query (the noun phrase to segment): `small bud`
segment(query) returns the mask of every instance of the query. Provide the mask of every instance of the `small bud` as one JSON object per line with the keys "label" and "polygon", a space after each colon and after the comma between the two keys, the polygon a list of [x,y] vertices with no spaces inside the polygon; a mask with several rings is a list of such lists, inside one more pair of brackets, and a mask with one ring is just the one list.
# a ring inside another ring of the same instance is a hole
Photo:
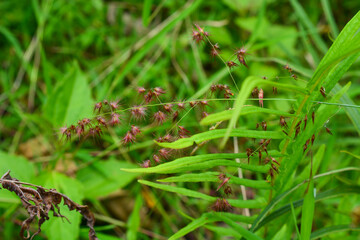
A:
{"label": "small bud", "polygon": [[192,31],[192,35],[193,41],[194,39],[197,44],[198,44],[202,41],[204,40],[203,35],[199,32],[194,30]]}
{"label": "small bud", "polygon": [[99,125],[104,125],[102,126],[107,127],[106,121],[105,118],[104,118],[100,116],[99,116],[97,117],[96,118],[96,119]]}
{"label": "small bud", "polygon": [[276,95],[277,95],[277,87],[273,86],[273,94]]}
{"label": "small bud", "polygon": [[130,129],[132,135],[136,136],[137,134],[141,133],[140,129],[138,129],[140,128],[134,125],[132,125],[131,127],[131,131]]}
{"label": "small bud", "polygon": [[209,114],[208,113],[204,111],[203,113],[202,111],[201,117],[204,118],[208,116]]}
{"label": "small bud", "polygon": [[185,109],[185,103],[181,102],[182,103],[178,103],[177,106],[179,110],[181,110]]}
{"label": "small bud", "polygon": [[155,87],[154,90],[154,94],[157,96],[161,96],[159,95],[165,94],[165,92],[162,88],[158,87]]}
{"label": "small bud", "polygon": [[320,88],[320,92],[324,98],[326,98],[326,94],[325,89],[326,88],[322,87]]}
{"label": "small bud", "polygon": [[163,107],[166,112],[171,113],[172,113],[172,104],[165,104]]}
{"label": "small bud", "polygon": [[144,95],[144,99],[146,103],[150,103],[153,99],[154,95],[155,96],[153,91],[151,90],[149,90],[147,94]]}
{"label": "small bud", "polygon": [[120,101],[112,101],[111,103],[110,101],[110,105],[109,103],[111,110],[117,110],[119,107],[118,102]]}
{"label": "small bud", "polygon": [[133,143],[135,142],[135,136],[130,132],[132,131],[128,131],[124,137],[122,141],[123,141],[124,144]]}
{"label": "small bud", "polygon": [[161,163],[161,161],[158,155],[154,154],[153,156],[153,160],[157,163]]}
{"label": "small bud", "polygon": [[149,160],[145,160],[141,165],[141,167],[146,168],[152,167],[151,166],[151,161]]}
{"label": "small bud", "polygon": [[264,93],[262,89],[261,88],[258,94],[259,102],[259,106],[262,107],[263,107],[263,103]]}
{"label": "small bud", "polygon": [[263,121],[261,124],[263,130],[266,131],[267,129],[267,125],[266,121]]}
{"label": "small bud", "polygon": [[144,107],[140,106],[134,106],[133,108],[132,106],[131,112],[132,116],[137,120],[144,119],[146,115],[146,110],[148,110]]}
{"label": "small bud", "polygon": [[78,135],[79,141],[81,136],[82,135],[84,134],[84,129],[80,126],[77,126],[76,129],[76,134]]}
{"label": "small bud", "polygon": [[312,112],[312,121],[314,125],[315,117],[315,112]]}
{"label": "small bud", "polygon": [[262,154],[260,149],[258,152],[259,160],[259,165],[261,165]]}
{"label": "small bud", "polygon": [[[220,175],[219,177],[220,181],[221,181],[221,183],[217,189],[216,191],[217,191],[223,186],[230,180],[230,177],[225,177],[221,179],[220,179]],[[224,175],[226,176],[225,173]]]}
{"label": "small bud", "polygon": [[280,126],[283,127],[288,128],[288,126],[285,120],[285,117],[284,116],[280,116]]}
{"label": "small bud", "polygon": [[304,131],[307,125],[307,119],[308,121],[307,115],[305,115],[304,120],[304,126],[303,131]]}
{"label": "small bud", "polygon": [[99,114],[100,113],[102,106],[102,102],[99,102],[95,104],[94,109],[94,113],[97,109]]}
{"label": "small bud", "polygon": [[253,153],[253,149],[249,148],[247,148],[246,151],[248,159],[248,165],[250,162],[250,157],[251,157]]}
{"label": "small bud", "polygon": [[232,207],[228,202],[227,200],[223,198],[218,198],[220,199],[217,199],[211,208],[215,211],[218,212],[226,212],[232,209]]}
{"label": "small bud", "polygon": [[230,70],[234,67],[238,66],[238,64],[236,64],[236,63],[232,61],[230,61],[226,62],[226,63]]}
{"label": "small bud", "polygon": [[170,149],[163,148],[158,151],[160,156],[165,159],[168,160],[168,159],[170,155],[171,151]]}
{"label": "small bud", "polygon": [[177,111],[175,112],[174,113],[172,119],[173,122],[176,122],[178,118],[179,114],[179,112]]}
{"label": "small bud", "polygon": [[162,124],[166,119],[166,115],[161,111],[157,111],[159,112],[156,112],[153,116],[154,121],[158,124]]}
{"label": "small bud", "polygon": [[111,115],[111,119],[109,123],[112,127],[113,126],[120,124],[120,118],[119,120],[120,115],[116,113],[112,113]]}
{"label": "small bud", "polygon": [[200,103],[202,107],[208,106],[208,101],[205,100],[201,100]]}
{"label": "small bud", "polygon": [[258,96],[259,92],[259,91],[258,87],[255,87],[252,92],[252,97],[255,98]]}
{"label": "small bud", "polygon": [[178,133],[180,137],[180,138],[184,138],[189,137],[189,135],[190,131],[189,131],[182,126],[178,126],[179,130],[178,129]]}
{"label": "small bud", "polygon": [[328,127],[325,127],[326,130],[328,134],[333,135],[331,131]]}
{"label": "small bud", "polygon": [[236,55],[239,62],[246,67],[248,67],[245,61],[245,55],[247,55],[246,49],[243,47],[241,48],[236,50],[235,55]]}
{"label": "small bud", "polygon": [[137,91],[139,94],[144,94],[146,91],[147,90],[143,87],[139,87],[138,86]]}
{"label": "small bud", "polygon": [[315,138],[315,134],[313,134],[311,140],[311,145],[313,145]]}
{"label": "small bud", "polygon": [[232,188],[229,186],[228,186],[224,189],[224,193],[228,196],[232,194]]}

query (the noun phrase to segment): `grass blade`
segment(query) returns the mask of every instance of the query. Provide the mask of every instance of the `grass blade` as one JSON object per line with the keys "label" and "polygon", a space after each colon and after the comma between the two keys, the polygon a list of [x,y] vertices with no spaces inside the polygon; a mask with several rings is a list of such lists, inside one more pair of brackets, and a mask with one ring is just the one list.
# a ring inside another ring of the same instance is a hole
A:
{"label": "grass blade", "polygon": [[[208,201],[216,201],[217,198],[192,190],[184,188],[173,186],[163,184],[155,183],[149,181],[143,180],[138,180],[139,183],[146,185],[166,191],[177,193],[185,196],[202,199]],[[259,199],[250,200],[246,200],[228,199],[228,202],[233,206],[243,208],[260,208],[266,205],[266,200],[263,198],[257,198]]]}
{"label": "grass blade", "polygon": [[334,233],[346,231],[356,231],[360,232],[360,227],[356,227],[349,225],[335,225],[337,226],[332,226],[323,228],[319,230],[315,231],[311,234],[310,239],[318,239],[327,235]]}
{"label": "grass blade", "polygon": [[301,224],[301,239],[306,240],[310,238],[312,228],[312,224],[314,215],[315,204],[314,191],[314,183],[312,179],[309,184],[309,188],[308,188],[304,199],[302,211]]}
{"label": "grass blade", "polygon": [[[271,109],[264,108],[252,106],[244,106],[244,107],[241,112],[240,115],[244,115],[256,113],[264,113],[282,116],[286,117],[290,117],[294,116],[294,115],[284,111],[275,110]],[[212,114],[202,119],[200,123],[202,125],[208,125],[222,121],[228,120],[231,119],[231,118],[234,113],[234,109],[229,109],[231,110],[227,110],[220,112]]]}
{"label": "grass blade", "polygon": [[[238,167],[249,170],[257,172],[266,173],[269,169],[269,165],[263,165],[261,166],[242,163],[237,163],[232,159],[240,158],[247,159],[246,153],[233,154],[231,153],[220,153],[218,154],[206,154],[194,156],[179,158],[175,160],[158,165],[154,167],[146,168],[121,168],[122,171],[130,172],[145,173],[171,173],[182,172],[185,168],[190,170],[194,167],[207,162],[211,162],[212,166],[231,166]],[[277,157],[284,156],[276,151],[272,150],[268,152],[272,157]],[[231,160],[224,160],[229,159]]]}
{"label": "grass blade", "polygon": [[290,2],[293,7],[298,18],[306,27],[311,33],[312,31],[312,36],[315,43],[319,49],[320,50],[325,54],[328,49],[328,48],[318,32],[316,28],[311,21],[302,7],[297,0],[290,0]]}
{"label": "grass blade", "polygon": [[[218,179],[219,173],[217,172],[206,172],[204,173],[195,173],[185,174],[178,176],[170,177],[163,179],[157,180],[160,182],[219,182],[219,177]],[[271,187],[270,183],[264,180],[254,180],[236,177],[236,176],[229,175],[228,177],[230,177],[229,183],[232,184],[244,185],[245,186],[260,189],[270,189]]]}
{"label": "grass blade", "polygon": [[[154,141],[160,146],[166,148],[177,149],[181,149],[195,145],[193,143],[199,144],[205,141],[216,139],[224,137],[227,132],[227,129],[216,129],[205,132],[199,133],[187,138],[182,138],[170,143],[166,142],[160,142]],[[234,137],[259,138],[260,139],[283,139],[287,137],[283,132],[277,131],[262,131],[252,130],[236,129],[232,129],[227,136]]]}

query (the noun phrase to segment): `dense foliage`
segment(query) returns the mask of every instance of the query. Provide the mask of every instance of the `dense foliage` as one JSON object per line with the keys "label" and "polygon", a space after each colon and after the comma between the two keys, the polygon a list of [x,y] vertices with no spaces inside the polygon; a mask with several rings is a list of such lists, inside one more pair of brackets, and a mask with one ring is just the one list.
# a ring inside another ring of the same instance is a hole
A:
{"label": "dense foliage", "polygon": [[35,0],[19,1],[4,0],[0,2],[1,91],[0,96],[0,171],[1,176],[0,207],[2,239],[32,238],[37,239],[96,239],[95,231],[98,239],[222,239],[226,238],[245,239],[358,239],[360,227],[360,178],[358,165],[360,124],[359,99],[360,14],[358,1],[278,1],[274,0],[170,1]]}

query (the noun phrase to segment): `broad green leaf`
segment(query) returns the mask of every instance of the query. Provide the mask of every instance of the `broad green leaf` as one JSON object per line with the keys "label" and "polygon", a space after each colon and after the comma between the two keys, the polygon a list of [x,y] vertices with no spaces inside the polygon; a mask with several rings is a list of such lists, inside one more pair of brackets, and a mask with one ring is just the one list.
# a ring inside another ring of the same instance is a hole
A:
{"label": "broad green leaf", "polygon": [[[231,110],[227,110],[209,115],[201,120],[200,124],[203,125],[208,125],[222,121],[228,120],[231,119],[231,118],[234,113],[234,109],[229,109]],[[264,113],[278,115],[287,117],[291,117],[294,116],[294,115],[287,112],[276,110],[258,107],[252,106],[244,106],[240,114],[240,115],[244,115],[256,113]]]}
{"label": "broad green leaf", "polygon": [[239,118],[241,113],[243,110],[244,105],[252,90],[255,86],[269,85],[278,87],[287,91],[291,91],[302,94],[307,94],[307,90],[304,89],[298,86],[296,86],[288,84],[283,84],[276,82],[268,81],[261,78],[260,77],[250,76],[245,79],[241,87],[240,92],[237,97],[234,104],[234,111],[223,139],[220,146],[221,147],[223,148],[228,139],[231,135],[230,135]]}
{"label": "broad green leaf", "polygon": [[[35,173],[35,169],[33,164],[25,158],[23,157],[10,154],[0,151],[0,177],[10,170],[10,175],[15,178],[19,179],[21,181],[26,182],[30,182],[34,179]],[[20,203],[20,199],[18,198],[16,194],[9,191],[4,190],[0,190],[0,200],[1,206],[8,208],[9,204]]]}
{"label": "broad green leaf", "polygon": [[[217,198],[192,190],[184,188],[173,186],[163,184],[155,183],[149,181],[143,180],[138,180],[139,183],[163,190],[180,194],[186,196],[190,197],[199,198],[207,201],[211,201],[215,202]],[[266,205],[266,200],[263,198],[257,198],[259,199],[251,200],[244,200],[232,199],[228,199],[228,202],[233,206],[243,208],[260,208]]]}
{"label": "broad green leaf", "polygon": [[[219,177],[218,179],[219,173],[217,172],[208,172],[204,173],[196,173],[184,174],[179,176],[169,177],[164,179],[160,179],[157,181],[162,182],[219,182]],[[264,180],[254,180],[236,177],[237,176],[229,176],[229,175],[226,177],[230,177],[229,183],[232,184],[243,185],[247,187],[249,187],[261,189],[270,189],[271,187],[270,183]]]}
{"label": "broad green leaf", "polygon": [[316,70],[312,78],[308,83],[307,87],[310,93],[310,94],[316,89],[318,89],[326,83],[326,91],[330,93],[330,91],[340,79],[347,69],[349,68],[359,55],[360,51],[360,36],[359,32],[360,28],[360,12],[358,12],[346,25],[321,61]]}
{"label": "broad green leaf", "polygon": [[[200,133],[187,138],[182,138],[171,143],[165,142],[156,142],[160,146],[165,148],[178,149],[189,147],[195,144],[199,144],[205,141],[216,139],[224,137],[227,130],[225,129],[217,129],[211,130],[206,132]],[[237,129],[233,129],[229,132],[229,136],[234,137],[258,138],[263,139],[282,139],[287,137],[283,132],[273,131],[263,131],[251,130]]]}
{"label": "broad green leaf", "polygon": [[314,192],[314,183],[312,179],[311,179],[308,187],[305,196],[303,204],[301,222],[301,239],[306,240],[310,238],[312,228],[312,224],[314,216],[315,203]]}
{"label": "broad green leaf", "polygon": [[[42,227],[43,231],[49,239],[56,240],[61,240],[65,239],[70,240],[77,240],[79,237],[79,232],[82,215],[74,210],[70,212],[66,205],[63,205],[63,201],[59,205],[61,213],[67,217],[71,223],[68,222],[63,219],[53,216],[49,213],[50,219],[44,223]],[[39,180],[44,179],[45,182],[42,185],[47,188],[55,188],[59,192],[63,193],[71,199],[79,204],[82,204],[83,194],[83,187],[81,183],[76,180],[55,172],[53,172],[42,176]]]}
{"label": "broad green leaf", "polygon": [[35,173],[35,169],[33,163],[32,163],[25,158],[23,157],[10,154],[0,151],[0,174],[1,176],[7,172],[8,171],[10,171],[10,175],[15,178],[19,179],[20,181],[27,182],[31,182],[34,177]]}
{"label": "broad green leaf", "polygon": [[[154,167],[146,168],[121,168],[122,172],[123,171],[138,173],[172,173],[183,172],[184,169],[191,170],[195,170],[204,169],[205,167],[210,168],[216,166],[231,166],[238,167],[249,170],[257,172],[261,172],[265,173],[269,171],[269,166],[265,165],[260,166],[242,163],[238,163],[234,160],[237,158],[243,159],[247,159],[247,153],[236,153],[238,154],[230,153],[217,153],[215,154],[206,154],[194,156],[179,158],[170,162],[163,163]],[[284,156],[276,151],[272,150],[268,151],[270,156],[276,157]],[[230,160],[223,160],[225,159],[232,159]],[[208,164],[206,165],[200,165],[202,164]]]}
{"label": "broad green leaf", "polygon": [[124,168],[124,169],[137,167],[136,165],[122,161],[118,161],[113,159],[110,159],[106,161],[96,161],[93,163],[91,168],[84,168],[80,169],[77,173],[77,179],[83,183],[86,186],[85,191],[85,197],[90,198],[104,197],[115,191],[124,187],[136,178],[139,174],[134,173],[130,173],[119,171],[120,168]]}
{"label": "broad green leaf", "polygon": [[92,116],[92,107],[93,101],[91,97],[91,92],[87,80],[85,76],[81,71],[78,65],[74,64],[73,68],[63,77],[65,78],[59,80],[53,92],[49,97],[46,102],[43,109],[45,117],[56,127],[67,125],[75,124],[79,120],[83,118]]}

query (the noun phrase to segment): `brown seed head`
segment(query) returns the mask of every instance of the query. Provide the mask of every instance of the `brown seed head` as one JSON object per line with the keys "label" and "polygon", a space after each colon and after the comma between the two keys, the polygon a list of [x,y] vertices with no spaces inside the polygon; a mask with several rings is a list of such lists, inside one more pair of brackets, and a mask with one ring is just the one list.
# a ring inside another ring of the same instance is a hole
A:
{"label": "brown seed head", "polygon": [[227,66],[231,69],[230,70],[234,67],[238,66],[238,64],[236,64],[236,63],[232,61],[228,61],[227,63],[226,61]]}
{"label": "brown seed head", "polygon": [[132,116],[137,120],[144,119],[146,115],[146,110],[148,110],[144,107],[140,106],[134,106],[133,108],[132,106],[131,112]]}
{"label": "brown seed head", "polygon": [[103,125],[103,126],[107,127],[106,121],[105,118],[104,118],[100,116],[99,116],[97,117],[96,118],[96,119],[99,125]]}
{"label": "brown seed head", "polygon": [[157,96],[159,96],[166,93],[164,89],[163,91],[163,89],[159,87],[155,87],[154,90],[154,94]]}
{"label": "brown seed head", "polygon": [[137,134],[141,133],[140,129],[138,129],[140,128],[134,125],[132,125],[131,128],[131,130],[130,130],[132,134],[132,135],[136,136]]}
{"label": "brown seed head", "polygon": [[135,142],[135,136],[130,132],[132,131],[128,131],[125,135],[122,141],[123,141],[124,144],[133,143]]}
{"label": "brown seed head", "polygon": [[160,111],[156,112],[153,116],[153,118],[156,124],[161,124],[166,120],[166,116],[165,113],[161,112],[163,111]]}
{"label": "brown seed head", "polygon": [[141,167],[146,168],[152,167],[151,166],[151,161],[149,160],[145,160],[141,165]]}
{"label": "brown seed head", "polygon": [[138,86],[137,91],[139,94],[144,94],[146,91],[147,90],[143,87],[139,87]]}
{"label": "brown seed head", "polygon": [[111,118],[109,123],[112,127],[113,126],[120,124],[120,115],[116,113],[111,113]]}
{"label": "brown seed head", "polygon": [[95,104],[94,109],[94,113],[97,109],[99,114],[100,113],[102,106],[102,102],[99,102]]}

